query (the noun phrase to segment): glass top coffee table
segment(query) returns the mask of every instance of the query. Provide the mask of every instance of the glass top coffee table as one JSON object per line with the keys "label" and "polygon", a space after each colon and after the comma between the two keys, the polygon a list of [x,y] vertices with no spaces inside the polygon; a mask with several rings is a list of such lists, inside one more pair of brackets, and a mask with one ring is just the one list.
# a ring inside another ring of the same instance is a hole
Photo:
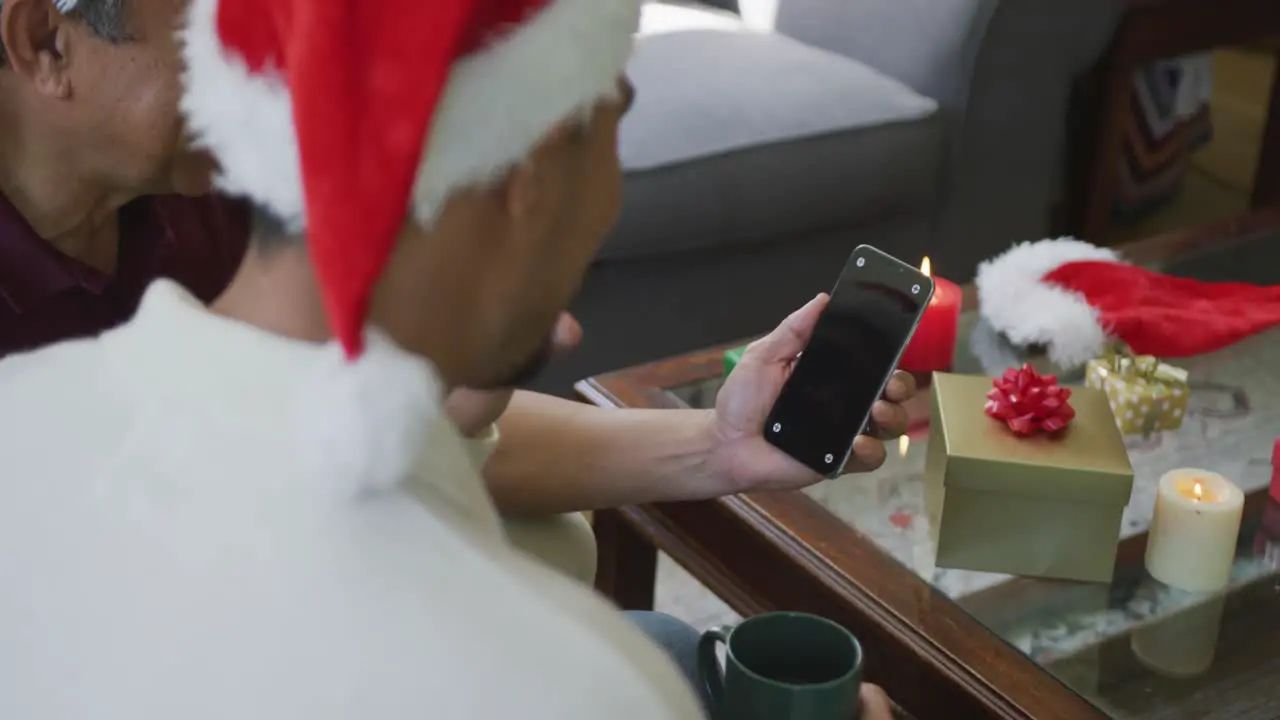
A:
{"label": "glass top coffee table", "polygon": [[[1136,483],[1125,514],[1114,578],[1109,585],[1022,578],[937,567],[923,499],[924,455],[929,442],[927,390],[912,411],[918,422],[905,439],[888,445],[889,460],[875,473],[846,477],[795,493],[758,494],[703,502],[629,508],[596,515],[601,554],[599,587],[625,607],[644,608],[652,603],[654,547],[665,551],[741,614],[781,608],[819,612],[850,627],[867,647],[869,674],[918,717],[1258,718],[1280,718],[1280,506],[1267,498],[1273,445],[1280,434],[1280,327],[1214,354],[1175,361],[1190,372],[1192,397],[1182,429],[1128,440]],[[1158,476],[1175,467],[1204,467],[1231,477],[1248,495],[1231,585],[1223,594],[1197,595],[1168,588],[1150,577],[1142,564]],[[1125,249],[1132,260],[1170,273],[1205,279],[1280,284],[1280,231],[1257,217],[1210,233],[1154,239]],[[722,380],[723,353],[730,345],[589,379],[578,386],[582,396],[609,407],[711,407]],[[964,314],[953,372],[994,375],[1024,359],[969,311]]]}

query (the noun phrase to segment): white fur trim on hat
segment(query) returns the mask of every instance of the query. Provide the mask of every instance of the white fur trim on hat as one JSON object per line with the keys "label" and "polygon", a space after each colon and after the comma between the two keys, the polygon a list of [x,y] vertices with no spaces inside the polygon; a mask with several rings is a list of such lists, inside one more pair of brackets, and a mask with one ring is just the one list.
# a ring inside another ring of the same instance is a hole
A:
{"label": "white fur trim on hat", "polygon": [[[430,225],[453,192],[494,181],[527,156],[554,125],[589,111],[599,100],[616,95],[616,83],[630,55],[640,16],[640,0],[554,0],[509,34],[455,64],[435,114],[413,193],[413,215],[424,225]],[[193,0],[182,36],[187,69],[182,107],[197,142],[216,156],[222,169],[216,184],[224,191],[252,198],[300,229],[304,208],[300,163],[288,89],[281,77],[270,73],[251,74],[241,58],[232,56],[220,44],[216,29],[217,0]]]}
{"label": "white fur trim on hat", "polygon": [[1071,237],[1017,244],[1002,254],[979,265],[976,278],[980,312],[989,324],[1015,345],[1022,347],[1045,346],[1051,360],[1060,367],[1077,367],[1102,352],[1108,341],[1107,333],[1094,309],[1079,294],[1044,283],[1044,275],[1069,262],[1094,260],[1117,261],[1120,257],[1115,252]]}
{"label": "white fur trim on hat", "polygon": [[298,451],[319,487],[342,499],[390,490],[409,478],[426,448],[429,427],[443,413],[443,389],[428,362],[404,351],[378,330],[366,330],[366,351],[352,363],[336,342],[325,347],[325,358],[301,386],[305,389],[298,405]]}

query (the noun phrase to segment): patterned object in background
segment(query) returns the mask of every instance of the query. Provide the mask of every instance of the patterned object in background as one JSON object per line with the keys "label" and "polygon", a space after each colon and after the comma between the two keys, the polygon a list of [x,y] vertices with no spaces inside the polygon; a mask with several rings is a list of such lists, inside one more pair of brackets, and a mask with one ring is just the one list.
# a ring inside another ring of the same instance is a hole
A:
{"label": "patterned object in background", "polygon": [[1187,170],[1190,156],[1211,139],[1213,132],[1209,108],[1212,91],[1212,58],[1206,54],[1152,63],[1135,74],[1131,113],[1126,124],[1124,150],[1119,168],[1120,180],[1114,211],[1118,218],[1131,218],[1154,210],[1177,193]]}
{"label": "patterned object in background", "polygon": [[1165,364],[1151,356],[1134,356],[1122,354],[1113,354],[1108,357],[1091,360],[1086,364],[1086,385],[1107,394],[1119,428],[1124,435],[1149,435],[1155,432],[1178,429],[1182,425],[1189,401],[1189,388],[1186,371]]}

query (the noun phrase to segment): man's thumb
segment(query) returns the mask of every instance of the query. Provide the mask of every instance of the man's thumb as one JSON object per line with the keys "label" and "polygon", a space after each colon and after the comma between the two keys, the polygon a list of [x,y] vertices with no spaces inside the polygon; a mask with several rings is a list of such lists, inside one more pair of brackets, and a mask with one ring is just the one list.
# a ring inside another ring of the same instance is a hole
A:
{"label": "man's thumb", "polygon": [[829,298],[826,293],[822,293],[790,315],[774,330],[749,348],[748,352],[752,355],[751,359],[767,363],[789,361],[795,358],[805,347],[808,343],[818,320],[828,303]]}

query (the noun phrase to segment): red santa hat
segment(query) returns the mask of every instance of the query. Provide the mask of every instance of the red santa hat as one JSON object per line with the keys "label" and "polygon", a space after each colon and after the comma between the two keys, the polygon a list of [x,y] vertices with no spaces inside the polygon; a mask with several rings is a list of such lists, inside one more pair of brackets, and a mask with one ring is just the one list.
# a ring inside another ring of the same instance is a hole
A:
{"label": "red santa hat", "polygon": [[193,0],[183,37],[187,89],[181,104],[193,134],[220,160],[219,188],[250,198],[307,233],[307,240],[323,290],[333,331],[351,357],[359,353],[369,291],[382,270],[399,227],[409,213],[429,227],[452,192],[494,180],[525,158],[552,127],[617,92],[616,80],[627,62],[638,22],[639,0],[254,0]]}
{"label": "red santa hat", "polygon": [[980,311],[989,324],[1016,345],[1044,347],[1052,361],[1063,367],[1073,367],[1101,354],[1110,342],[1122,341],[1136,353],[1175,358],[1213,352],[1280,323],[1280,286],[1265,287],[1242,283],[1212,283],[1166,275],[1127,263],[1115,252],[1070,237],[1020,244],[979,266],[976,280]]}
{"label": "red santa hat", "polygon": [[616,95],[639,22],[639,0],[192,0],[181,36],[186,69],[182,108],[195,139],[217,157],[221,170],[215,182],[225,192],[248,197],[305,234],[332,331],[346,359],[340,375],[323,380],[325,409],[310,408],[306,413],[322,418],[323,435],[309,444],[327,470],[361,486],[399,482],[426,439],[420,420],[439,402],[404,387],[417,368],[394,369],[393,353],[365,352],[365,342],[380,343],[376,334],[366,335],[366,315],[372,289],[383,272],[402,224],[410,217],[429,228],[453,192],[500,179],[560,123],[589,115],[598,102]]}

